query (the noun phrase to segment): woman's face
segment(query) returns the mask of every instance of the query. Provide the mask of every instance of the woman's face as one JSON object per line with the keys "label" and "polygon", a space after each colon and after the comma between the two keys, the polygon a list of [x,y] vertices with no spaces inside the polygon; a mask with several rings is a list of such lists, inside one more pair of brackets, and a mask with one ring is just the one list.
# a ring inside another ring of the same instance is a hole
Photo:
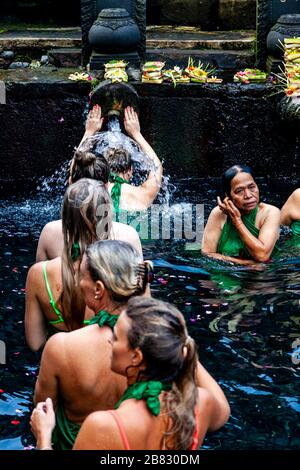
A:
{"label": "woman's face", "polygon": [[130,346],[128,342],[128,333],[130,326],[130,320],[127,316],[125,311],[120,314],[120,315],[116,324],[113,331],[112,350],[111,367],[112,371],[122,375],[127,376],[127,367],[133,365],[132,360],[134,357],[134,350]]}
{"label": "woman's face", "polygon": [[240,210],[244,212],[250,212],[255,208],[259,201],[259,190],[252,176],[248,173],[242,172],[238,172],[231,182],[231,188],[230,197],[235,206]]}

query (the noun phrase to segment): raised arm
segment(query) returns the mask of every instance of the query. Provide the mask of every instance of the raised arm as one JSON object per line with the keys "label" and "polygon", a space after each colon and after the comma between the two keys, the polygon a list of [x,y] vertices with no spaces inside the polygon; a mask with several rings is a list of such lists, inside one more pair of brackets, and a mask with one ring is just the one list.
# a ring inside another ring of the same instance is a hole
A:
{"label": "raised arm", "polygon": [[139,190],[142,195],[148,200],[148,204],[151,204],[158,193],[160,189],[162,179],[163,169],[161,162],[153,149],[150,145],[145,139],[141,133],[140,128],[139,120],[136,112],[130,106],[125,109],[124,119],[124,123],[125,129],[127,133],[140,147],[144,152],[151,160],[153,166],[150,171],[147,180],[138,188],[134,188]]}
{"label": "raised arm", "polygon": [[196,376],[196,385],[205,391],[199,392],[203,395],[201,398],[205,401],[205,405],[200,403],[201,412],[203,413],[207,424],[207,431],[214,431],[220,428],[228,421],[230,414],[230,406],[221,388],[199,361]]}
{"label": "raised arm", "polygon": [[37,296],[39,281],[42,275],[42,271],[41,264],[39,263],[32,266],[29,271],[27,276],[26,285],[25,315],[25,335],[27,344],[32,351],[37,351],[45,344],[47,337],[47,326],[45,317]]}
{"label": "raised arm", "polygon": [[102,127],[104,119],[101,115],[101,108],[99,105],[95,105],[91,111],[89,112],[86,123],[85,132],[81,141],[78,146],[78,149],[86,139],[94,135],[95,133],[100,131]]}
{"label": "raised arm", "polygon": [[286,202],[283,206],[281,210],[281,219],[280,223],[283,225],[290,226],[293,221],[296,220],[300,220],[300,189],[298,188],[292,193]]}

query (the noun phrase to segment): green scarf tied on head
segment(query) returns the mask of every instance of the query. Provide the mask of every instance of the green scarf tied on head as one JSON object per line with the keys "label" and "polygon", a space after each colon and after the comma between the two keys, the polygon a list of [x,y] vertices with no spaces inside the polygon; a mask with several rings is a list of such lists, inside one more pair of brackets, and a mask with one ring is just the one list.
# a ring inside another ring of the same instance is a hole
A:
{"label": "green scarf tied on head", "polygon": [[147,406],[149,410],[154,416],[158,416],[160,412],[160,402],[159,397],[160,393],[164,390],[170,390],[171,386],[168,384],[167,386],[159,381],[146,381],[144,382],[137,382],[129,386],[119,401],[115,406],[115,410],[120,406],[123,401],[133,398],[137,400],[145,399]]}
{"label": "green scarf tied on head", "polygon": [[90,320],[89,321],[89,325],[94,324],[98,324],[100,328],[106,325],[113,329],[119,317],[119,315],[113,315],[103,310],[100,310],[97,315]]}

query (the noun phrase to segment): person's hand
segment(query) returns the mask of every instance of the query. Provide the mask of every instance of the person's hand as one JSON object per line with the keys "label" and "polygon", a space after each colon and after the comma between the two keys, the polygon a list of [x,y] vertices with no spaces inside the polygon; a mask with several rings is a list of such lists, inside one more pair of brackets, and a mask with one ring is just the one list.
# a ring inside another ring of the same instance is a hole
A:
{"label": "person's hand", "polygon": [[136,135],[140,135],[140,125],[137,113],[135,112],[133,108],[129,106],[125,108],[124,115],[124,126],[126,131],[128,135],[134,139]]}
{"label": "person's hand", "polygon": [[240,212],[230,199],[226,196],[222,203],[220,197],[217,197],[218,206],[222,212],[231,218],[233,224],[236,226],[242,223],[241,214]]}
{"label": "person's hand", "polygon": [[38,441],[39,440],[45,437],[49,437],[51,443],[51,438],[52,432],[55,426],[55,414],[52,401],[50,398],[47,398],[45,402],[38,403],[36,407],[33,411],[30,420],[30,424],[32,432]]}
{"label": "person's hand", "polygon": [[97,132],[101,130],[103,123],[104,119],[101,115],[101,108],[99,105],[95,105],[89,113],[88,116],[86,123],[86,134],[93,135]]}

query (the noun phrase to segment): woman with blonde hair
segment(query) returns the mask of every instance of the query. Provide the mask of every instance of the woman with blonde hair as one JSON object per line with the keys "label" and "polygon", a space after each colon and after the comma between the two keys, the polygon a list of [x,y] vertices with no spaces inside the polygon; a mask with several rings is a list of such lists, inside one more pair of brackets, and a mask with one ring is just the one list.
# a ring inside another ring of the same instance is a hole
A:
{"label": "woman with blonde hair", "polygon": [[[32,350],[37,351],[44,345],[48,336],[59,331],[70,331],[82,327],[85,322],[94,315],[86,306],[78,286],[78,271],[85,249],[96,240],[113,238],[115,224],[112,220],[112,206],[110,197],[104,183],[84,178],[69,186],[65,194],[62,211],[63,251],[61,256],[49,261],[37,263],[31,267],[27,275],[26,288],[25,330],[27,343]],[[125,227],[125,234],[119,231],[118,238],[127,240]],[[142,252],[139,237],[136,233],[137,246]]]}
{"label": "woman with blonde hair", "polygon": [[[121,313],[114,329],[112,344],[111,361],[111,370],[127,379],[127,389],[115,406],[115,410],[97,411],[88,416],[84,422],[77,437],[73,450],[194,450],[200,447],[207,431],[217,430],[227,422],[230,412],[229,404],[221,389],[211,376],[199,362],[195,342],[188,334],[183,316],[175,307],[160,301],[143,297],[136,297],[129,300],[126,310]],[[37,439],[37,447],[42,450],[51,448],[51,435],[55,421],[51,398],[38,404],[31,417],[31,427]]]}
{"label": "woman with blonde hair", "polygon": [[103,410],[113,407],[120,398],[126,387],[125,379],[111,371],[110,366],[112,331],[120,313],[126,306],[129,299],[134,296],[144,295],[151,272],[151,263],[143,260],[141,255],[129,244],[125,242],[108,240],[96,242],[88,247],[80,265],[80,286],[84,300],[87,306],[95,315],[88,326],[70,333],[60,333],[51,338],[47,343],[43,352],[39,376],[36,384],[34,400],[36,403],[49,397],[53,400],[56,411],[56,418],[57,424],[53,438],[57,449],[71,449],[74,443],[81,424],[88,414],[96,410]]}

